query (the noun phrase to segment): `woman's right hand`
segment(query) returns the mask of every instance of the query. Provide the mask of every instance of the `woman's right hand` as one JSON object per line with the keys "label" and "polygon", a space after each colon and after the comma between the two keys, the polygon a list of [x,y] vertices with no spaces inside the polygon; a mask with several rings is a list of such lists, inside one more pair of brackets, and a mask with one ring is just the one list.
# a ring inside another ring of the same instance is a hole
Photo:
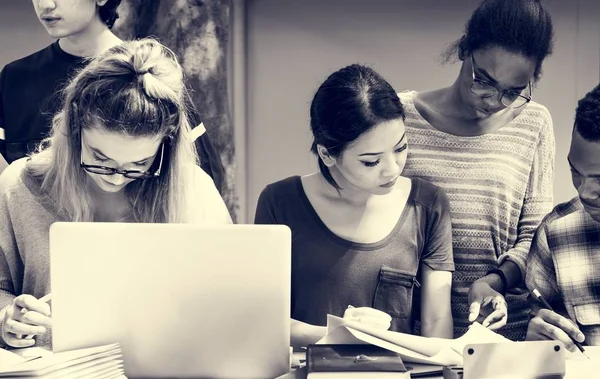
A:
{"label": "woman's right hand", "polygon": [[569,351],[576,352],[577,348],[573,342],[575,340],[581,343],[585,340],[585,336],[572,321],[555,312],[545,309],[540,309],[538,313],[529,321],[526,338],[527,341],[544,340],[554,340],[561,341]]}
{"label": "woman's right hand", "polygon": [[31,338],[24,338],[29,335],[42,335],[46,333],[48,327],[52,326],[50,306],[46,303],[41,301],[30,295],[25,294],[19,296],[14,299],[12,305],[7,307],[2,326],[2,338],[7,345],[17,348],[28,347],[35,344],[35,340]]}
{"label": "woman's right hand", "polygon": [[349,306],[344,313],[343,319],[347,320],[361,323],[378,329],[387,330],[390,328],[392,319],[391,316],[384,312],[373,308],[367,307],[360,307],[356,308]]}

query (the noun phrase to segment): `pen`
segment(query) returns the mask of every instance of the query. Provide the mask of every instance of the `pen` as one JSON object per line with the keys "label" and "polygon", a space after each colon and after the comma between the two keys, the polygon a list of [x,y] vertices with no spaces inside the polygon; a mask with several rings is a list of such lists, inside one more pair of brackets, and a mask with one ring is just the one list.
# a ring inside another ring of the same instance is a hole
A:
{"label": "pen", "polygon": [[[39,301],[47,303],[45,302],[47,302],[51,300],[51,293],[48,293],[48,294],[39,299]],[[34,337],[34,335],[30,334],[25,337],[26,339],[30,339]],[[22,314],[26,313],[28,311],[26,308],[22,308],[21,311]],[[19,335],[16,337],[20,338],[23,338],[23,335]]]}
{"label": "pen", "polygon": [[[536,289],[532,289],[532,293],[538,301],[542,303],[543,307],[550,311],[554,312],[553,308],[550,305],[542,296],[540,292]],[[583,354],[589,359],[589,357],[585,354],[585,350],[581,344],[581,343],[573,339],[572,339],[575,345],[581,352]]]}

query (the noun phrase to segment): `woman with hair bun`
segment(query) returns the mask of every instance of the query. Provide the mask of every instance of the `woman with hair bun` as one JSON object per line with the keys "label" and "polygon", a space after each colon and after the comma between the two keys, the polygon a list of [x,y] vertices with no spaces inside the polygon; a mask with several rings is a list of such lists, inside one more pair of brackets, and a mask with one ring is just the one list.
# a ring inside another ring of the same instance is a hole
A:
{"label": "woman with hair bun", "polygon": [[230,215],[212,180],[197,164],[198,159],[191,134],[182,69],[173,53],[155,40],[144,39],[115,46],[93,60],[79,72],[65,89],[62,110],[54,117],[51,135],[31,157],[16,160],[0,175],[0,312],[1,342],[12,347],[24,347],[34,345],[35,339],[21,339],[20,335],[34,334],[40,345],[50,344],[47,328],[51,326],[50,307],[38,299],[49,292],[49,229],[51,224],[58,221],[223,224],[231,223]]}

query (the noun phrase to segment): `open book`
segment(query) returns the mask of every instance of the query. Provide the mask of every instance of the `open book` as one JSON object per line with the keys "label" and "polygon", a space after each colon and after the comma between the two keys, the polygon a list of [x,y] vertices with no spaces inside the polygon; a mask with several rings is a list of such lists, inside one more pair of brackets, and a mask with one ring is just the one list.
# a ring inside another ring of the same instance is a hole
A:
{"label": "open book", "polygon": [[109,379],[119,379],[124,378],[123,362],[121,349],[119,344],[112,344],[96,347],[56,353],[39,348],[20,349],[12,351],[0,350],[0,378],[20,378],[27,377],[51,379],[58,378],[65,379],[86,378]]}
{"label": "open book", "polygon": [[316,344],[372,344],[398,353],[404,362],[418,363],[445,366],[463,364],[463,351],[465,346],[469,344],[488,343],[515,343],[508,339],[484,327],[478,323],[474,323],[464,335],[456,339],[431,338],[373,328],[360,323],[346,320],[332,315],[328,315],[327,335]]}

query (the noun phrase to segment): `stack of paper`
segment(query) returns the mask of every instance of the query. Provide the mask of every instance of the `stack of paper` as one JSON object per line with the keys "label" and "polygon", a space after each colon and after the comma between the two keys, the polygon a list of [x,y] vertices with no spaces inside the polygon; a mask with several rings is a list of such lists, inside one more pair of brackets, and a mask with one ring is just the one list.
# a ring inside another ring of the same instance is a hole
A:
{"label": "stack of paper", "polygon": [[83,378],[108,379],[124,378],[123,361],[121,349],[118,343],[103,346],[56,353],[34,354],[12,353],[4,352],[4,354],[12,354],[13,358],[9,364],[4,362],[0,365],[0,378],[22,378],[26,377],[52,379],[56,378],[67,379]]}
{"label": "stack of paper", "polygon": [[317,343],[322,344],[354,344],[361,343],[372,344],[398,353],[404,362],[409,362],[443,366],[463,364],[463,351],[466,344],[489,343],[515,343],[477,323],[474,323],[462,337],[455,339],[430,338],[373,328],[360,323],[346,320],[332,315],[328,315],[328,334]]}

